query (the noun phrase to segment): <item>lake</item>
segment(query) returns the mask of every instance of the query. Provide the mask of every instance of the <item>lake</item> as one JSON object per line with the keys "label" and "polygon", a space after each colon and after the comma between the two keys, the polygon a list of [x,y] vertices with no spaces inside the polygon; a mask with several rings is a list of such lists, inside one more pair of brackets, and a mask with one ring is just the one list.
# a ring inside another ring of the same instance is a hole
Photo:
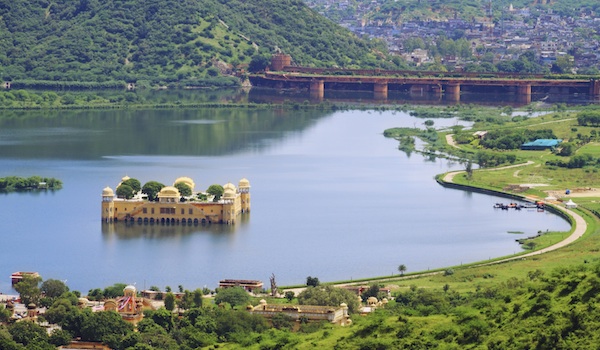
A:
{"label": "lake", "polygon": [[[38,271],[44,279],[65,279],[72,290],[86,291],[120,282],[137,285],[138,289],[182,285],[187,289],[218,286],[220,278],[259,279],[268,287],[269,275],[274,274],[279,285],[302,284],[308,275],[327,281],[396,274],[398,264],[406,264],[408,272],[462,264],[520,252],[521,248],[514,239],[523,237],[507,231],[521,231],[530,236],[541,230],[569,230],[568,222],[547,212],[493,210],[493,204],[507,199],[440,187],[434,180],[435,174],[462,168],[457,164],[398,151],[398,142],[381,136],[386,127],[419,126],[424,122],[403,112],[350,110],[333,112],[267,109],[182,109],[178,110],[42,111],[4,111],[0,120],[0,175],[56,177],[64,182],[63,189],[53,192],[0,194],[3,215],[0,224],[0,234],[5,246],[0,257],[0,292],[11,293],[9,275],[16,271]],[[177,177],[190,176],[199,190],[216,183],[236,182],[245,177],[251,182],[252,211],[233,226],[103,225],[100,220],[101,191],[106,185],[114,188],[126,174],[144,183],[153,179],[170,186]],[[435,127],[455,125],[456,119],[437,119]]]}

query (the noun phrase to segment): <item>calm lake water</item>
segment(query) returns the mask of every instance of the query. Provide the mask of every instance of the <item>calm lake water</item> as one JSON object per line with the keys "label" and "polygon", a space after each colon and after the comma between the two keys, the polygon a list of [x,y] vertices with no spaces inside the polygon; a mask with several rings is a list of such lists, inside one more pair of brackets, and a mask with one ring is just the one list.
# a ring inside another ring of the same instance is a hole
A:
{"label": "calm lake water", "polygon": [[[551,214],[532,211],[500,211],[492,209],[493,204],[507,199],[443,188],[434,181],[434,175],[459,167],[444,160],[428,160],[417,154],[409,156],[397,149],[398,143],[381,135],[387,127],[422,125],[423,121],[400,112],[350,111],[335,112],[223,109],[179,110],[4,112],[0,118],[0,177],[12,175],[56,177],[64,182],[64,189],[54,192],[0,194],[1,211],[0,234],[5,246],[0,257],[0,292],[11,293],[9,275],[15,271],[39,271],[43,278],[66,280],[71,289],[87,292],[90,288],[103,288],[117,282],[137,284],[138,288],[154,286],[193,289],[206,286],[214,289],[222,278],[257,279],[267,282],[273,272],[279,285],[303,283],[309,274],[325,281],[395,274],[398,264],[405,264],[410,272],[488,259],[521,251],[514,239],[522,237],[506,231],[522,231],[529,236],[540,230],[569,230],[567,222]],[[245,176],[251,182],[252,212],[235,226],[212,225],[207,227],[102,225],[100,221],[101,190],[108,185],[114,188],[125,174],[144,183],[153,179],[169,185],[179,176],[193,177],[199,190],[215,183],[237,182]],[[454,125],[457,120],[436,119],[435,126]]]}

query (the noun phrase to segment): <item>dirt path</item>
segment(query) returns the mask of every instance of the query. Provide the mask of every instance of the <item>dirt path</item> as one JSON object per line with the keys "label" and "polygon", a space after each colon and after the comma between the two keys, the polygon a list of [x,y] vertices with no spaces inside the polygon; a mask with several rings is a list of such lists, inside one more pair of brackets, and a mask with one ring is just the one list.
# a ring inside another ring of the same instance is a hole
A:
{"label": "dirt path", "polygon": [[460,148],[455,141],[453,136],[455,135],[453,134],[449,134],[445,135],[445,136],[447,144],[455,148],[460,149]]}
{"label": "dirt path", "polygon": [[[530,165],[535,163],[532,161],[527,161],[526,163],[516,164],[502,167],[487,169],[482,169],[479,171],[497,171],[512,168]],[[465,172],[464,170],[460,170],[460,171],[449,172],[444,176],[443,181],[452,183],[453,182],[453,178],[457,175]]]}

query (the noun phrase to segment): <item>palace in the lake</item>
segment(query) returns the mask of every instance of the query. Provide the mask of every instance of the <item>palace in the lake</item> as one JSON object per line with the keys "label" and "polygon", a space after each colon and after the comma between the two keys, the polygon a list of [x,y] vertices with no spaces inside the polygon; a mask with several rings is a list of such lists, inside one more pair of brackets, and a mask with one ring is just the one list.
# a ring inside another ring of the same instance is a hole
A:
{"label": "palace in the lake", "polygon": [[[194,192],[195,185],[192,179],[188,177],[181,177],[176,180],[173,185],[163,187],[158,194],[156,201],[151,201],[141,193],[137,193],[131,200],[115,196],[115,192],[108,186],[102,192],[102,222],[110,223],[119,221],[152,224],[172,224],[191,225],[217,223],[226,224],[235,224],[236,219],[241,213],[250,212],[250,185],[247,179],[240,180],[237,187],[230,182],[223,186],[223,195],[216,199],[211,195],[201,192]],[[192,195],[183,197],[174,185],[182,182],[191,188]],[[126,176],[121,181],[125,181],[130,178]]]}

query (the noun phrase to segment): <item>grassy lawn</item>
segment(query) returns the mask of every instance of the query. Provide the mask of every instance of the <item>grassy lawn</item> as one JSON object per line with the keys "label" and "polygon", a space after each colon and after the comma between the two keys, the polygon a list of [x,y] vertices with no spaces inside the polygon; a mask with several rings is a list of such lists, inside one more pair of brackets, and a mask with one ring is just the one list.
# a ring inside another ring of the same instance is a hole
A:
{"label": "grassy lawn", "polygon": [[592,142],[580,148],[577,152],[577,154],[588,154],[598,158],[600,157],[600,142]]}

